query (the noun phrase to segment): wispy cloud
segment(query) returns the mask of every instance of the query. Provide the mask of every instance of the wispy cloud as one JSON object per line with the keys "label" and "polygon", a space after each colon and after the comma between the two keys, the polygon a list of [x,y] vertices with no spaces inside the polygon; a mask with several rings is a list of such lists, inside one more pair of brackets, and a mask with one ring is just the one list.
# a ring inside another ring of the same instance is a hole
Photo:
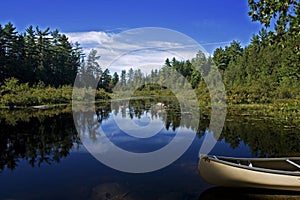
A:
{"label": "wispy cloud", "polygon": [[202,46],[217,45],[228,45],[233,41],[222,41],[220,42],[205,42],[201,43]]}

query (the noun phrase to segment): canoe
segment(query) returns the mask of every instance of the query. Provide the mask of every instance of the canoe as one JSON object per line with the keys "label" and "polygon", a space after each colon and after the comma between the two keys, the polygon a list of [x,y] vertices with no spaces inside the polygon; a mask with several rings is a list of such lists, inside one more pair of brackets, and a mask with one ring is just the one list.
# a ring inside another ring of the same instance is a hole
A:
{"label": "canoe", "polygon": [[274,158],[239,158],[225,157],[201,155],[198,167],[199,174],[204,180],[210,184],[229,187],[239,187],[258,188],[282,190],[300,191],[300,157]]}

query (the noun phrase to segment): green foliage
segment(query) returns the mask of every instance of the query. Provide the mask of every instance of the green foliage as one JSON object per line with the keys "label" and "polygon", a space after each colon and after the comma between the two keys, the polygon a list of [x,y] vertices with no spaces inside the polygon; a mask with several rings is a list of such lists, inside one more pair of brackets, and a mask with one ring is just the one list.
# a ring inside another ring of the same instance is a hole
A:
{"label": "green foliage", "polygon": [[228,103],[233,104],[243,104],[262,103],[270,103],[270,95],[268,91],[263,88],[255,86],[247,87],[239,86],[235,86],[237,87],[233,87],[228,90],[227,91],[227,99]]}
{"label": "green foliage", "polygon": [[110,93],[109,95],[104,89],[98,89],[97,91],[96,89],[95,100],[106,100],[111,99]]}
{"label": "green foliage", "polygon": [[72,99],[72,86],[65,86],[58,88],[48,86],[46,87],[43,83],[39,83],[33,87],[29,87],[29,83],[20,83],[16,78],[10,78],[5,81],[1,86],[0,95],[1,96],[0,103],[3,106],[7,106],[12,107],[16,106],[20,107],[24,107],[36,105],[51,104],[55,104],[70,103]]}
{"label": "green foliage", "polygon": [[[295,30],[289,25],[280,28],[278,24],[282,23],[283,17],[285,13],[289,14],[286,22],[290,23],[296,23],[295,17],[299,19],[299,1],[290,1],[258,0],[260,1],[249,0],[250,10],[250,15],[254,21],[260,21],[264,26],[269,26],[272,19],[277,20],[275,28],[277,32],[269,31],[262,29],[258,34],[253,36],[250,44],[244,48],[240,48],[237,42],[232,42],[228,47],[215,49],[213,59],[215,63],[222,72],[225,85],[227,89],[227,98],[230,103],[265,103],[277,101],[279,99],[297,98],[298,87],[300,86],[300,34],[294,34]],[[287,8],[292,9],[287,12]],[[281,30],[282,34],[277,31]]]}
{"label": "green foliage", "polygon": [[142,86],[136,90],[134,92],[133,96],[139,97],[152,96],[158,97],[169,96],[174,96],[174,95],[171,90],[165,87],[160,86],[162,85],[151,83],[153,84],[146,84]]}
{"label": "green foliage", "polygon": [[111,92],[112,90],[111,86],[112,78],[110,74],[110,71],[107,69],[105,69],[101,76],[100,80],[98,84],[98,88],[101,88],[105,90],[106,91]]}
{"label": "green foliage", "polygon": [[113,75],[112,79],[111,80],[111,88],[115,87],[119,81],[119,76],[116,71]]}
{"label": "green foliage", "polygon": [[31,104],[35,102],[36,100],[36,98],[32,95],[29,87],[27,83],[25,84],[19,84],[17,79],[13,78],[9,79],[7,79],[3,85],[1,87],[1,98],[0,103],[6,106],[12,107],[15,106],[20,106],[24,104],[24,102],[26,102],[25,104]]}
{"label": "green foliage", "polygon": [[79,81],[78,82],[76,86],[80,87],[84,87],[86,88],[90,87],[95,88],[97,87],[98,80],[100,79],[102,74],[102,70],[98,62],[100,56],[97,55],[97,51],[93,49],[92,49],[87,56],[87,61],[83,60],[80,64],[77,77]]}
{"label": "green foliage", "polygon": [[77,88],[73,90],[72,95],[72,100],[79,103],[92,103],[98,100],[107,100],[111,98],[109,94],[103,89],[99,89],[95,90],[95,89],[90,87],[88,88]]}
{"label": "green foliage", "polygon": [[3,82],[5,79],[13,77],[17,78],[21,83],[29,83],[29,85],[33,85],[41,81],[48,85],[56,87],[66,84],[73,84],[77,73],[80,62],[80,57],[81,51],[78,44],[72,45],[64,34],[60,34],[58,30],[50,31],[50,27],[42,31],[38,26],[35,30],[31,25],[27,28],[25,33],[18,34],[15,27],[10,22],[3,27],[0,24],[0,82]]}
{"label": "green foliage", "polygon": [[221,48],[221,47],[216,49],[214,53],[213,60],[216,65],[218,68],[219,69],[223,71],[227,69],[231,61],[232,62],[236,62],[239,56],[242,54],[243,50],[239,42],[238,42],[234,40],[230,45],[231,46],[226,46],[225,49]]}
{"label": "green foliage", "polygon": [[294,33],[299,32],[299,23],[300,1],[298,0],[248,0],[248,4],[250,9],[249,15],[253,21],[258,21],[266,27],[270,26],[273,19],[274,23],[274,28],[276,33],[276,39],[281,40],[283,35],[288,31],[290,31]]}
{"label": "green foliage", "polygon": [[299,88],[283,87],[279,87],[281,88],[277,88],[277,90],[273,92],[272,96],[275,98],[280,99],[291,99],[296,100],[294,101],[300,100],[300,90]]}

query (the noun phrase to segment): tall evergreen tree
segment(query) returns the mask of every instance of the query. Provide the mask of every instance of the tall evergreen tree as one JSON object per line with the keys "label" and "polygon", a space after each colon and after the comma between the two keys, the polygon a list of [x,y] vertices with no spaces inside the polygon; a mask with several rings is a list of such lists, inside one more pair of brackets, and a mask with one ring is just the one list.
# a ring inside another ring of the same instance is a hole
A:
{"label": "tall evergreen tree", "polygon": [[30,25],[23,34],[18,34],[15,27],[10,23],[9,23],[4,26],[0,25],[0,81],[3,81],[8,78],[14,77],[20,80],[20,82],[27,82],[31,85],[35,84],[41,81],[48,85],[57,86],[67,84],[71,84],[74,82],[80,62],[80,50],[75,45],[75,47],[69,42],[67,37],[59,33],[58,30],[51,32],[49,28],[42,30],[38,28],[35,29]]}
{"label": "tall evergreen tree", "polygon": [[119,76],[117,72],[114,72],[111,82],[112,88],[116,86],[119,81]]}

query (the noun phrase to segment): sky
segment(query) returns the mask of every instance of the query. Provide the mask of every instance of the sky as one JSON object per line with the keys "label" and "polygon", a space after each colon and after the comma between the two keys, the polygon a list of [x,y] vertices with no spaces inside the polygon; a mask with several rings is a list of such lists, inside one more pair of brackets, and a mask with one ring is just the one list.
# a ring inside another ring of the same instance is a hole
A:
{"label": "sky", "polygon": [[[115,36],[125,31],[138,28],[149,27],[155,27],[167,29],[181,33],[191,38],[201,45],[209,54],[213,53],[214,49],[228,45],[233,40],[239,41],[243,46],[249,44],[251,38],[253,34],[258,33],[261,27],[258,23],[252,22],[250,18],[247,14],[248,11],[247,0],[186,0],[182,1],[152,0],[88,0],[84,1],[74,0],[54,0],[50,1],[34,0],[17,0],[13,1],[1,1],[0,24],[5,24],[10,21],[17,27],[18,32],[23,32],[29,25],[38,26],[43,29],[50,27],[52,30],[57,29],[61,32],[66,34],[72,42],[78,41],[86,52],[92,48],[101,50],[101,45],[106,41],[105,46],[117,46],[114,42]],[[156,41],[158,41],[159,36],[157,36]],[[111,43],[106,43],[110,40]]]}

